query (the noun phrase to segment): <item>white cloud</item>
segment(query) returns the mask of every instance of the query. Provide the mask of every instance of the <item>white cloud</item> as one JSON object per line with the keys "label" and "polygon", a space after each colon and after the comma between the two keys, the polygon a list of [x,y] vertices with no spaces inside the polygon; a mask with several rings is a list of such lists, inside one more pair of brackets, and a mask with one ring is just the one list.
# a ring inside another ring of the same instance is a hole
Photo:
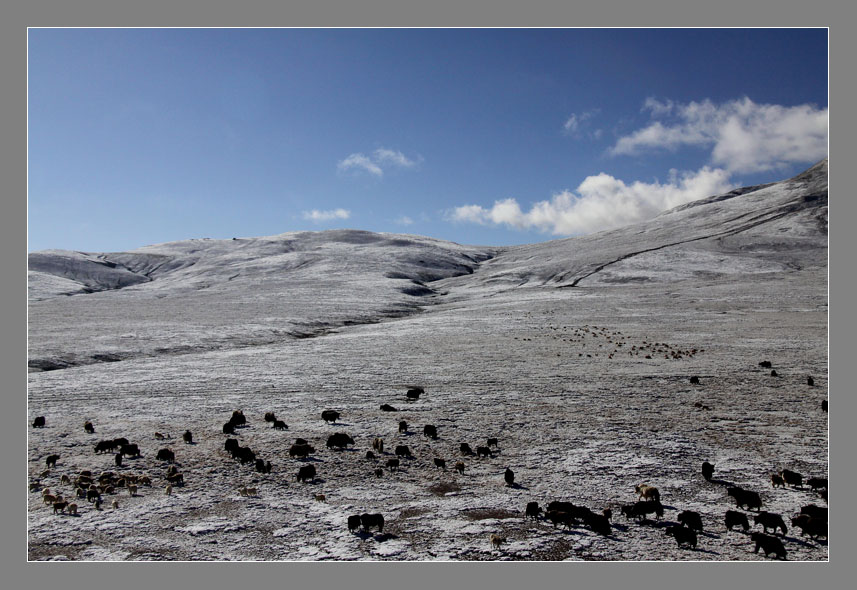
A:
{"label": "white cloud", "polygon": [[402,216],[395,220],[396,223],[402,225],[411,225],[414,223],[413,219],[407,216]]}
{"label": "white cloud", "polygon": [[701,198],[726,192],[735,187],[728,182],[729,174],[724,170],[705,167],[699,171],[681,173],[672,169],[667,183],[651,183],[635,182],[629,185],[605,173],[587,177],[574,192],[566,191],[556,194],[549,200],[537,202],[527,212],[523,212],[517,201],[512,198],[496,201],[490,209],[477,205],[467,205],[455,208],[446,217],[452,221],[476,223],[484,225],[503,225],[522,230],[532,229],[557,235],[575,235],[615,228],[654,217],[664,210]]}
{"label": "white cloud", "polygon": [[337,168],[341,171],[345,171],[353,168],[365,170],[371,174],[380,178],[384,173],[384,169],[388,169],[392,167],[411,168],[416,167],[417,161],[409,159],[400,151],[383,148],[378,148],[368,156],[362,153],[355,153],[351,154],[337,164]]}
{"label": "white cloud", "polygon": [[579,136],[579,132],[584,122],[591,118],[599,112],[598,108],[578,114],[572,113],[566,121],[563,126],[564,133],[568,135]]}
{"label": "white cloud", "polygon": [[333,210],[323,211],[315,209],[303,212],[303,219],[310,220],[316,222],[330,221],[336,219],[346,219],[350,218],[350,211],[340,208]]}
{"label": "white cloud", "polygon": [[613,155],[637,155],[648,149],[661,149],[674,150],[684,146],[711,147],[711,164],[725,168],[729,172],[758,172],[772,170],[796,163],[814,162],[827,156],[828,121],[828,108],[823,109],[807,104],[790,107],[768,104],[758,104],[746,97],[717,105],[708,100],[679,104],[668,101],[662,102],[649,97],[642,108],[651,112],[651,117],[656,120],[647,126],[619,139],[609,152]]}

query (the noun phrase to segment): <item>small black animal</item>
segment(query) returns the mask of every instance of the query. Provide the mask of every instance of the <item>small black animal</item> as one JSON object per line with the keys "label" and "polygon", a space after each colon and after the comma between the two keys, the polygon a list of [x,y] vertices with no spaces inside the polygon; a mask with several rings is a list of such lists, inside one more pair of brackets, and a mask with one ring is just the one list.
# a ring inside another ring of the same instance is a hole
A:
{"label": "small black animal", "polygon": [[222,429],[222,433],[224,434],[231,435],[235,433],[235,426],[232,422],[228,422],[223,425]]}
{"label": "small black animal", "polygon": [[315,452],[314,448],[308,444],[295,444],[290,447],[289,453],[289,457],[295,457],[304,458],[310,455]]}
{"label": "small black animal", "polygon": [[783,469],[780,474],[786,484],[790,485],[794,487],[803,487],[803,476],[799,473],[785,469]]}
{"label": "small black animal", "polygon": [[398,445],[395,450],[395,455],[402,457],[406,457],[410,458],[413,457],[407,445]]}
{"label": "small black animal", "polygon": [[389,471],[398,470],[400,466],[400,460],[397,458],[391,458],[387,460],[386,465],[386,466],[391,470]]}
{"label": "small black animal", "polygon": [[539,506],[537,502],[533,501],[526,504],[525,515],[527,518],[538,519],[542,510]]}
{"label": "small black animal", "polygon": [[826,400],[822,400],[821,405],[821,407],[824,412],[828,412],[828,401]]}
{"label": "small black animal", "polygon": [[439,468],[441,468],[445,470],[446,468],[445,460],[443,459],[438,458],[434,458],[434,465]]}
{"label": "small black animal", "polygon": [[383,531],[384,521],[382,514],[371,514],[365,513],[360,515],[361,525],[365,531],[372,527],[377,527],[380,534]]}
{"label": "small black animal", "polygon": [[120,454],[124,456],[135,456],[140,457],[140,452],[139,448],[137,444],[123,444],[120,448]]}
{"label": "small black animal", "polygon": [[828,524],[826,518],[818,518],[812,517],[807,514],[801,514],[792,518],[791,522],[794,527],[801,529],[803,535],[807,535],[816,540],[822,536],[827,537],[827,532]]}
{"label": "small black animal", "polygon": [[828,478],[823,478],[811,477],[806,482],[809,487],[814,491],[820,488],[823,488],[827,489],[828,485]]}
{"label": "small black animal", "polygon": [[115,453],[114,460],[115,466],[122,466],[123,455],[121,453],[117,453],[116,455]]}
{"label": "small black animal", "polygon": [[772,363],[769,361],[763,361],[759,363],[759,366],[763,368],[770,368],[772,367]]}
{"label": "small black animal", "polygon": [[495,438],[488,438],[487,441],[487,446],[491,447],[492,446],[497,447],[498,445],[498,438],[494,437]]}
{"label": "small black animal", "polygon": [[387,412],[394,412],[398,411],[396,408],[390,405],[385,403],[380,406],[380,410]]}
{"label": "small black animal", "polygon": [[95,453],[101,453],[115,450],[116,446],[115,441],[111,440],[102,440],[97,443],[95,447]]}
{"label": "small black animal", "polygon": [[690,384],[700,384],[700,381],[698,376],[691,376],[689,380]]}
{"label": "small black animal", "polygon": [[32,426],[35,428],[40,428],[44,427],[46,422],[44,416],[39,416],[34,419]]}
{"label": "small black animal", "polygon": [[276,420],[275,413],[273,412],[266,412],[264,415],[264,420],[267,422],[273,422]]}
{"label": "small black animal", "polygon": [[648,514],[653,513],[660,519],[663,515],[663,507],[659,501],[637,501],[636,503],[622,506],[621,511],[628,518],[634,518],[637,520],[645,520]]}
{"label": "small black animal", "polygon": [[243,410],[235,410],[230,418],[230,422],[235,426],[241,426],[246,424],[246,418],[243,413]]}
{"label": "small black animal", "polygon": [[805,514],[813,518],[821,519],[826,521],[828,518],[828,509],[825,507],[820,507],[814,504],[810,504],[802,507],[799,514]]}
{"label": "small black animal", "polygon": [[55,467],[57,461],[60,457],[60,455],[56,454],[52,454],[48,456],[47,456],[45,460],[46,466],[49,467]]}
{"label": "small black animal", "polygon": [[193,440],[193,436],[191,432],[188,430],[186,430],[183,435],[183,439],[186,444],[192,444]]}
{"label": "small black animal", "polygon": [[374,470],[374,472],[375,476],[379,478],[382,477],[383,473],[383,469],[379,467]]}
{"label": "small black animal", "polygon": [[239,440],[230,438],[225,441],[224,447],[226,451],[231,453],[235,449],[239,448]]}
{"label": "small black animal", "polygon": [[314,465],[310,464],[309,465],[305,465],[300,468],[297,474],[297,480],[302,482],[306,482],[307,480],[314,481],[316,474],[316,469]]}
{"label": "small black animal", "polygon": [[777,371],[775,370],[771,370],[770,375],[772,377],[778,377],[779,375]]}
{"label": "small black animal", "polygon": [[814,380],[812,376],[808,376],[807,379],[807,385],[811,387],[814,386]]}
{"label": "small black animal", "polygon": [[406,397],[408,401],[417,401],[422,393],[424,393],[424,389],[421,387],[415,387],[410,389],[406,393]]}
{"label": "small black animal", "polygon": [[786,559],[786,551],[780,539],[760,532],[751,532],[751,538],[755,543],[754,553],[757,553],[760,547],[764,550],[766,558],[769,553],[773,553],[778,557],[784,560]]}
{"label": "small black animal", "polygon": [[477,446],[477,448],[476,453],[478,457],[491,457],[493,456],[491,451],[489,447],[485,446]]}
{"label": "small black animal", "polygon": [[156,459],[160,461],[166,461],[172,463],[175,459],[175,454],[172,450],[167,448],[163,448],[157,452]]}
{"label": "small black animal", "polygon": [[787,532],[786,526],[781,515],[765,511],[763,511],[754,516],[754,524],[762,524],[765,533],[767,533],[767,528],[772,528],[774,532],[780,527],[784,536]]}
{"label": "small black animal", "polygon": [[372,460],[372,461],[376,460],[376,457],[373,451],[367,451],[365,457],[368,460]]}
{"label": "small black animal", "polygon": [[702,474],[706,481],[711,481],[713,475],[714,469],[714,465],[705,460],[702,465]]}
{"label": "small black animal", "polygon": [[727,510],[725,514],[725,523],[727,530],[731,531],[733,526],[741,525],[746,532],[749,528],[749,523],[746,515],[740,512],[731,510]]}
{"label": "small black animal", "polygon": [[324,421],[328,423],[332,422],[336,424],[336,420],[340,417],[340,413],[336,411],[332,410],[326,410],[322,412],[321,416]]}
{"label": "small black animal", "polygon": [[589,512],[589,513],[584,515],[584,522],[592,531],[605,536],[609,536],[612,529],[609,521],[609,517],[605,514],[598,514]]}
{"label": "small black animal", "polygon": [[95,432],[94,426],[93,425],[91,421],[86,421],[84,425],[84,428],[86,432],[91,434]]}
{"label": "small black animal", "polygon": [[361,515],[353,515],[348,517],[347,523],[349,532],[354,532],[360,527],[361,523]]}
{"label": "small black animal", "polygon": [[514,482],[515,477],[514,473],[511,469],[507,467],[504,474],[504,479],[506,483],[506,485],[511,486],[515,483]]}
{"label": "small black animal", "polygon": [[326,445],[329,448],[333,448],[335,447],[340,449],[345,448],[350,444],[352,445],[355,444],[354,440],[346,433],[339,432],[331,435],[328,438]]}
{"label": "small black animal", "polygon": [[423,431],[423,436],[431,438],[436,440],[438,436],[436,426],[432,425],[425,425]]}
{"label": "small black animal", "polygon": [[398,432],[401,433],[406,433],[408,430],[408,426],[406,421],[400,421],[398,425]]}
{"label": "small black animal", "polygon": [[289,428],[288,427],[284,421],[280,420],[275,420],[273,423],[273,429],[282,430],[286,430]]}
{"label": "small black animal", "polygon": [[761,499],[758,493],[735,486],[729,488],[727,491],[728,495],[735,499],[737,507],[747,506],[748,511],[754,508],[760,509],[762,505]]}
{"label": "small black animal", "polygon": [[692,511],[683,511],[678,515],[677,520],[680,523],[695,531],[702,532],[703,528],[701,518],[698,512]]}
{"label": "small black animal", "polygon": [[461,443],[460,446],[460,453],[463,455],[468,456],[472,456],[475,454],[467,443]]}
{"label": "small black animal", "polygon": [[695,549],[697,545],[697,534],[691,529],[683,526],[673,525],[666,528],[665,534],[674,537],[679,547],[683,544],[687,544]]}

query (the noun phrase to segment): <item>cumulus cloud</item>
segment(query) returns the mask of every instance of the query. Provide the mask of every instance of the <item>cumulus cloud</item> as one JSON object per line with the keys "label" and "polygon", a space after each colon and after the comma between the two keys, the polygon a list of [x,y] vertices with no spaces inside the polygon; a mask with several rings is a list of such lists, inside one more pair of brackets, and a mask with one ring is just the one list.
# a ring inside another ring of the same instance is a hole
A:
{"label": "cumulus cloud", "polygon": [[413,168],[418,162],[408,158],[400,151],[383,148],[379,148],[367,156],[362,153],[352,153],[337,164],[337,168],[341,171],[345,171],[351,169],[361,169],[379,178],[383,176],[385,168],[397,167],[400,168]]}
{"label": "cumulus cloud", "polygon": [[645,101],[642,111],[649,111],[653,121],[645,127],[620,138],[608,152],[612,155],[638,155],[649,149],[675,150],[685,146],[693,146],[711,149],[711,165],[725,168],[730,173],[770,171],[792,164],[818,161],[827,155],[828,125],[828,109],[807,104],[790,107],[770,104],[758,104],[746,97],[718,105],[708,100],[683,104],[649,98]]}
{"label": "cumulus cloud", "polygon": [[316,222],[330,221],[336,219],[346,219],[350,218],[350,211],[338,207],[337,209],[324,211],[315,209],[303,212],[303,219],[310,220]]}
{"label": "cumulus cloud", "polygon": [[728,182],[729,174],[726,170],[705,167],[698,171],[681,173],[671,169],[667,183],[636,182],[628,184],[605,173],[587,177],[574,191],[562,191],[548,200],[537,202],[525,213],[514,198],[498,200],[489,209],[476,205],[467,205],[454,208],[446,217],[452,221],[476,223],[484,225],[503,225],[522,230],[532,229],[557,235],[574,235],[611,229],[654,217],[664,210],[708,196],[723,193],[735,187]]}

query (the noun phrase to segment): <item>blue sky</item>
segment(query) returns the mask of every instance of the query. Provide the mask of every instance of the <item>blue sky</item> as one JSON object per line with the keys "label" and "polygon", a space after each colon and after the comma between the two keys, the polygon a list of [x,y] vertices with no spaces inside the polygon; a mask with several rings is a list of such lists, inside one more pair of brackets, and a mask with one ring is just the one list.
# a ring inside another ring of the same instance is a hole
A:
{"label": "blue sky", "polygon": [[425,235],[470,244],[503,245],[535,242],[603,230],[648,218],[667,208],[735,187],[789,178],[827,155],[828,64],[827,29],[30,29],[28,41],[28,250],[56,248],[94,252],[120,251],[172,240],[261,236],[299,230],[349,228]]}

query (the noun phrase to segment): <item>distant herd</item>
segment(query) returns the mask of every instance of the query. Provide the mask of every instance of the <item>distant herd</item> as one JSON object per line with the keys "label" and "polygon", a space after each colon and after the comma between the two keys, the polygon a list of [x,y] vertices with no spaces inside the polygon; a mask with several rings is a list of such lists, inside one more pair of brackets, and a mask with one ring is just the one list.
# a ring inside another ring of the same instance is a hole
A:
{"label": "distant herd", "polygon": [[[705,482],[726,484],[727,495],[735,501],[735,507],[755,512],[753,523],[762,527],[763,532],[752,532],[750,536],[754,554],[760,550],[786,560],[787,551],[777,531],[784,539],[788,529],[782,515],[762,510],[763,504],[760,493],[713,479],[715,465],[705,460],[700,467]],[[73,477],[63,474],[59,483],[72,486],[76,498],[92,504],[97,511],[102,509],[102,495],[114,495],[124,487],[132,498],[138,494],[139,486],[152,487],[152,479],[147,475],[106,471],[94,478],[90,470],[83,470]],[[565,501],[551,501],[544,510],[533,500],[524,508],[524,517],[532,520],[546,519],[555,528],[560,525],[567,529],[583,524],[595,533],[609,537],[612,533],[613,511],[609,506],[599,512]],[[637,501],[619,506],[619,511],[625,519],[643,523],[653,514],[659,521],[665,514],[658,487],[642,483],[634,487]],[[30,492],[41,491],[43,502],[56,513],[78,516],[79,506],[41,485],[40,478],[47,477],[60,459],[58,453],[45,456],[46,470],[29,484]],[[704,531],[700,513],[683,509],[676,517],[677,523],[666,527],[665,534],[674,538],[678,546],[698,547],[697,533]],[[827,536],[827,508],[808,504],[790,519],[791,525],[814,540]],[[272,463],[259,457],[250,448],[240,446],[238,439],[226,438],[223,450],[242,464],[251,464],[258,473],[272,473]],[[141,457],[140,447],[124,438],[99,440],[94,446],[94,453],[114,453],[115,466],[120,468],[125,457]],[[164,494],[171,495],[175,486],[184,486],[184,475],[176,468],[176,451],[167,447],[157,450],[156,459],[166,464]],[[363,513],[346,517],[349,532],[375,530],[382,534],[385,522],[382,514]],[[804,478],[800,473],[782,468],[778,473],[768,474],[773,488],[804,488]],[[467,442],[460,442],[459,451],[463,457],[494,458],[492,447],[498,448],[498,437],[488,437],[485,445],[477,445],[475,453]],[[746,513],[730,509],[725,511],[723,521],[727,532],[738,526],[745,532],[751,528]],[[392,473],[400,468],[402,459],[414,459],[408,445],[395,445],[393,456],[387,458],[384,466]],[[289,457],[304,461],[317,451],[306,439],[297,438],[288,451]],[[326,448],[340,451],[356,443],[346,432],[335,432],[327,437]],[[241,410],[235,410],[222,428],[222,434],[234,435],[237,428],[245,427],[248,421]],[[375,463],[385,455],[385,441],[375,436],[364,458]],[[318,474],[314,463],[299,466],[296,476],[297,482],[314,483]],[[808,477],[805,484],[827,501],[827,478]],[[288,426],[272,412],[266,412],[263,419],[277,430],[288,430]],[[335,425],[342,415],[337,410],[324,410],[320,417],[327,423]],[[421,387],[412,387],[406,391],[406,401],[416,401],[426,391]],[[503,536],[491,533],[489,540],[492,547],[498,550],[509,541]],[[439,439],[437,425],[425,424],[422,435],[433,440]],[[505,486],[516,487],[514,472],[507,466],[503,474]],[[243,486],[237,489],[239,496],[254,497],[258,495],[258,488]],[[433,457],[433,465],[438,469],[447,470],[446,458]],[[33,428],[45,428],[45,416],[38,416],[32,423]],[[187,429],[181,438],[187,445],[193,445],[193,434]],[[83,429],[89,434],[95,434],[94,424],[87,419]],[[455,461],[454,469],[462,475],[466,466],[463,461]],[[403,420],[398,423],[398,433],[408,433],[408,424]],[[154,432],[155,440],[169,440],[170,435]],[[383,477],[383,470],[379,465],[373,471],[375,477]],[[314,494],[315,501],[326,502],[325,494]],[[385,403],[381,411],[399,411]],[[770,361],[761,361],[759,367],[772,368]],[[112,509],[119,509],[119,500],[112,499]],[[699,385],[699,377],[693,376],[689,382]],[[813,377],[807,377],[807,385],[814,386]],[[827,400],[823,400],[821,409],[827,412]]]}

